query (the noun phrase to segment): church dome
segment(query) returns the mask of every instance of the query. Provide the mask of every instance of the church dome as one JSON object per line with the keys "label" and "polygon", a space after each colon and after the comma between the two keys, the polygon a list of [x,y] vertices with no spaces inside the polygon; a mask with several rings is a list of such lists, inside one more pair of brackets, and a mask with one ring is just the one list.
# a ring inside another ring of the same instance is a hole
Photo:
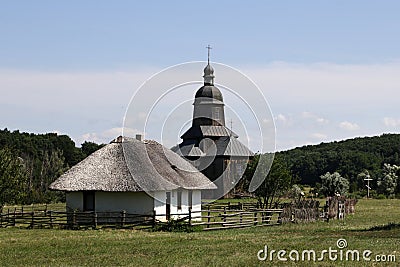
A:
{"label": "church dome", "polygon": [[221,91],[216,87],[212,85],[203,85],[196,93],[195,98],[212,98],[219,101],[223,102],[223,99]]}
{"label": "church dome", "polygon": [[214,70],[212,66],[209,64],[204,68],[204,75],[212,75],[214,74]]}

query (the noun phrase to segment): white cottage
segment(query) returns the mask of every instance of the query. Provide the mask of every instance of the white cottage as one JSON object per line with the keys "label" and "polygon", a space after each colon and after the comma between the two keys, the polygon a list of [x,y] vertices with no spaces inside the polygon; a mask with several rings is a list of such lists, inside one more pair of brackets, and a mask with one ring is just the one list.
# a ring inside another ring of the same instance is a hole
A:
{"label": "white cottage", "polygon": [[174,218],[179,218],[179,214],[187,214],[191,208],[193,216],[201,215],[201,190],[217,188],[211,181],[188,162],[169,149],[154,141],[142,141],[131,138],[119,137],[109,144],[95,152],[69,170],[52,183],[49,188],[66,192],[66,200],[67,210],[106,212],[119,212],[124,211],[129,214],[135,214],[152,215],[154,211],[159,220],[167,220],[172,214]]}

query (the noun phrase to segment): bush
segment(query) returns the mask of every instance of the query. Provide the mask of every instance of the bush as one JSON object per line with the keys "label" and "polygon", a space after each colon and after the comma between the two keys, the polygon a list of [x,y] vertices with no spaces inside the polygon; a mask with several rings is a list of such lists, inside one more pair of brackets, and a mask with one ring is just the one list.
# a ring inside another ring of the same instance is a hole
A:
{"label": "bush", "polygon": [[379,194],[374,198],[379,199],[386,199],[386,196],[383,194]]}
{"label": "bush", "polygon": [[202,230],[202,226],[195,226],[191,225],[187,222],[181,220],[177,220],[171,219],[166,222],[159,222],[153,227],[152,231],[156,231],[175,232],[198,232]]}

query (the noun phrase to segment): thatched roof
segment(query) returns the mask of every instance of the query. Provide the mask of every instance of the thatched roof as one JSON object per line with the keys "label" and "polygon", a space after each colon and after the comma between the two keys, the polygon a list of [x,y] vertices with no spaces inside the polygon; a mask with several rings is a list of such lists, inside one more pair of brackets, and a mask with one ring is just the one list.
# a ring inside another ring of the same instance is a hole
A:
{"label": "thatched roof", "polygon": [[70,191],[84,191],[89,190],[98,191],[121,192],[128,192],[145,191],[149,192],[181,188],[192,189],[215,189],[216,187],[210,180],[184,159],[169,149],[154,141],[140,141],[130,138],[118,138],[117,141],[111,143],[95,152],[63,174],[54,182],[48,187],[53,190]]}

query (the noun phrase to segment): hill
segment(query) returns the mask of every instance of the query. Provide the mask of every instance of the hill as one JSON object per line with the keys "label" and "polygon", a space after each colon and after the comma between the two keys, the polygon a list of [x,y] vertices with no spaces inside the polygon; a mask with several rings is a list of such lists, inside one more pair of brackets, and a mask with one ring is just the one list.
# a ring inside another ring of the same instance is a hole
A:
{"label": "hill", "polygon": [[373,178],[379,177],[384,163],[400,165],[400,134],[384,134],[380,136],[357,138],[337,142],[323,143],[316,145],[309,145],[277,153],[277,157],[282,157],[294,175],[298,177],[302,184],[314,185],[321,180],[319,177],[327,172],[338,172],[350,181],[352,190],[355,191],[364,186],[362,181],[357,181],[357,175],[364,170],[368,170]]}
{"label": "hill", "polygon": [[[63,200],[63,194],[59,192],[53,192],[48,190],[48,185],[52,182],[62,173],[70,167],[74,165],[102,146],[91,142],[84,142],[80,148],[76,147],[74,142],[68,135],[59,135],[55,133],[37,134],[14,131],[12,132],[7,129],[0,130],[0,153],[0,170],[0,177],[5,180],[0,180],[0,192],[7,189],[7,179],[13,178],[12,174],[9,178],[5,177],[7,174],[6,163],[18,162],[13,167],[9,167],[8,172],[13,168],[18,168],[23,174],[20,176],[24,179],[22,188],[18,188],[18,192],[22,190],[23,200],[22,202],[27,203],[37,202],[44,203]],[[6,200],[6,202],[12,199]]]}

